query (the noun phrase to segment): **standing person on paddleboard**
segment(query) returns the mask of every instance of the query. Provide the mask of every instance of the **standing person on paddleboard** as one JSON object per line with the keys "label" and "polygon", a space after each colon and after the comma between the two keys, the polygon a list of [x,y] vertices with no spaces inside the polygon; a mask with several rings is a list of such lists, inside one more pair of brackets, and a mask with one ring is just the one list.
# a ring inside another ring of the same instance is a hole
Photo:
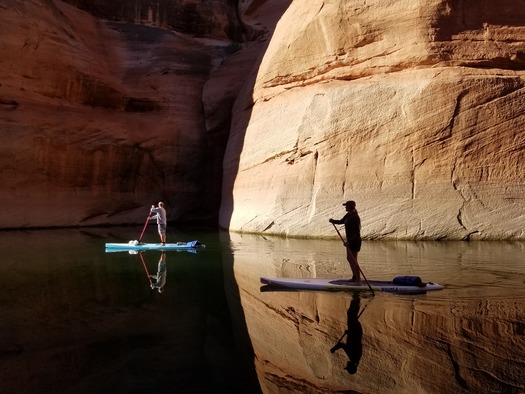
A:
{"label": "standing person on paddleboard", "polygon": [[167,222],[166,211],[164,207],[164,203],[159,201],[158,207],[152,206],[150,212],[150,220],[155,219],[157,220],[158,227],[158,231],[162,245],[166,245],[166,234]]}
{"label": "standing person on paddleboard", "polygon": [[346,209],[347,213],[342,219],[338,220],[330,218],[329,221],[333,224],[345,224],[346,240],[345,244],[347,255],[347,261],[349,262],[353,275],[351,281],[361,285],[360,270],[357,259],[361,246],[361,237],[360,233],[361,223],[360,218],[355,208],[356,206],[355,201],[348,201],[342,204]]}

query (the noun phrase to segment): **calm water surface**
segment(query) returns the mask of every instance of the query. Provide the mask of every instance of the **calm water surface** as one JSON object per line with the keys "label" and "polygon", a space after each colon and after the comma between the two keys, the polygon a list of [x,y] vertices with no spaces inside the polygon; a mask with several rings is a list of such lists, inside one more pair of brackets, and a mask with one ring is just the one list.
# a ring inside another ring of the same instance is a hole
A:
{"label": "calm water surface", "polygon": [[[0,393],[169,393],[463,393],[525,393],[525,243],[485,242],[364,242],[359,262],[368,279],[388,279],[401,274],[421,276],[425,280],[445,284],[445,290],[416,295],[305,292],[261,291],[260,277],[348,277],[350,273],[340,241],[284,239],[201,231],[170,232],[170,241],[200,240],[208,246],[198,253],[170,252],[166,255],[167,277],[163,293],[151,288],[149,275],[156,275],[161,252],[132,253],[105,253],[104,242],[126,242],[139,236],[142,229],[130,227],[105,229],[21,231],[0,233],[2,256],[0,270]],[[144,240],[157,242],[153,229]]]}

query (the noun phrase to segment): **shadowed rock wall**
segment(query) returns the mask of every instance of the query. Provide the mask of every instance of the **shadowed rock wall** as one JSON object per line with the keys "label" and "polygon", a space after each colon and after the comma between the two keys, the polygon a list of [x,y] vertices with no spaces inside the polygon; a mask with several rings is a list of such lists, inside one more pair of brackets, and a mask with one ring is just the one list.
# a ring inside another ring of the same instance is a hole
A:
{"label": "shadowed rock wall", "polygon": [[[228,27],[207,29],[207,33],[218,36],[215,40],[203,39],[150,25],[129,23],[120,15],[113,15],[118,21],[103,20],[60,1],[32,2],[9,1],[0,6],[0,19],[5,33],[0,39],[0,127],[2,134],[0,145],[0,204],[10,208],[1,214],[0,227],[69,226],[144,222],[150,205],[160,200],[166,201],[170,221],[180,221],[213,219],[217,215],[220,189],[207,190],[207,157],[208,145],[201,99],[203,86],[210,73],[232,49],[226,30],[241,34],[242,28],[237,20],[230,21],[237,10],[227,2],[214,2],[207,11],[223,21]],[[169,6],[163,14],[167,20],[172,17]],[[206,199],[211,194],[216,204],[212,206]],[[98,9],[99,3],[87,8],[91,11]]]}
{"label": "shadowed rock wall", "polygon": [[66,0],[64,1],[86,11],[93,15],[103,19],[123,21],[140,24],[142,23],[167,28],[181,32],[201,36],[205,35],[238,40],[242,40],[242,31],[239,27],[236,2],[232,0],[218,0],[214,1],[204,0],[120,0],[113,1],[101,0]]}

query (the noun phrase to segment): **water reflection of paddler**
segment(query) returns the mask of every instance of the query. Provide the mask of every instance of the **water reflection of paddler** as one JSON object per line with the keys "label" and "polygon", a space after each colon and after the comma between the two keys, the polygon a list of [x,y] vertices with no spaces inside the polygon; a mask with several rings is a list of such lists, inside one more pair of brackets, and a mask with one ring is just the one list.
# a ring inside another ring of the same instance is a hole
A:
{"label": "water reflection of paddler", "polygon": [[157,274],[148,276],[156,281],[151,283],[151,288],[153,289],[157,288],[159,293],[163,292],[166,281],[167,274],[166,257],[166,253],[163,252],[159,260]]}
{"label": "water reflection of paddler", "polygon": [[[347,323],[348,327],[336,344],[330,351],[333,353],[339,349],[342,349],[347,355],[349,359],[345,368],[349,374],[355,374],[362,355],[362,339],[363,333],[361,323],[359,322],[359,318],[364,310],[360,312],[360,299],[359,294],[354,293],[347,314]],[[346,343],[341,343],[345,335],[347,336]]]}

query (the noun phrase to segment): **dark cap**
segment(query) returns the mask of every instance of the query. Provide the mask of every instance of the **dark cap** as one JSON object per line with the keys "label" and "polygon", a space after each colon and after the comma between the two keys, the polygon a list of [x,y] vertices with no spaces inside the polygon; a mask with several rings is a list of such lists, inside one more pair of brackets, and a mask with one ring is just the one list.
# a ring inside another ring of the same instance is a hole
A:
{"label": "dark cap", "polygon": [[355,201],[349,200],[351,201],[348,201],[342,204],[342,205],[352,207],[350,208],[355,208],[356,204]]}

